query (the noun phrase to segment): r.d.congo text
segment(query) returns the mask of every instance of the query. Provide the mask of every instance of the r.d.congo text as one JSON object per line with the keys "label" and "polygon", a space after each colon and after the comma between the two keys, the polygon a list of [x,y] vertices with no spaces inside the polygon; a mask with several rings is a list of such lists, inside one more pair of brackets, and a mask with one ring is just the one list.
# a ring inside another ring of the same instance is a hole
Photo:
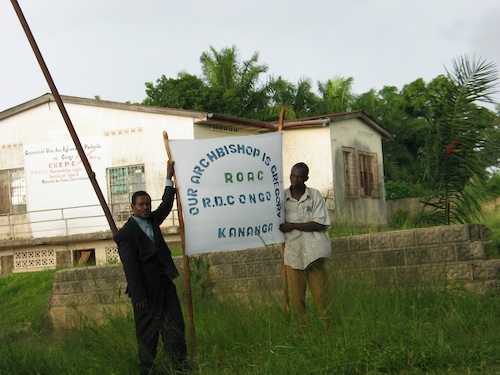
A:
{"label": "r.d.congo text", "polygon": [[202,204],[204,208],[214,207],[229,206],[236,204],[253,204],[262,203],[270,201],[272,197],[271,192],[267,191],[268,192],[253,193],[245,194],[241,194],[236,196],[232,195],[208,197],[201,198]]}

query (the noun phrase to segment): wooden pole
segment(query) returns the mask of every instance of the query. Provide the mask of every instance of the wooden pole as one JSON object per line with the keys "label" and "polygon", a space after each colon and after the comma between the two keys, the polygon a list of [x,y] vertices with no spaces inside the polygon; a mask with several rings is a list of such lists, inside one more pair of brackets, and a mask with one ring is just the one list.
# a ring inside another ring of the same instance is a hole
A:
{"label": "wooden pole", "polygon": [[[285,308],[286,317],[290,320],[290,309],[288,292],[287,277],[287,273],[286,266],[284,261],[285,243],[284,241],[281,245],[281,263],[283,279],[282,284],[284,298]],[[285,112],[285,108],[282,108],[280,114],[278,127],[278,131],[282,131]]]}
{"label": "wooden pole", "polygon": [[[196,344],[193,309],[191,288],[189,259],[186,254],[185,245],[185,233],[182,209],[179,193],[178,189],[176,198],[178,213],[178,217],[180,229],[183,255],[184,276],[185,280],[186,301],[188,309],[188,321],[191,355],[194,360],[196,353]],[[171,154],[168,142],[168,135],[165,130],[163,133],[164,144],[169,160],[172,160]],[[176,187],[176,179],[174,179],[174,187]],[[174,177],[175,175],[175,166],[174,168]]]}
{"label": "wooden pole", "polygon": [[87,157],[85,153],[62,100],[35,40],[32,34],[28,24],[19,5],[16,0],[11,0],[13,6],[32,48],[56,102],[63,118],[83,164],[89,178],[95,191],[113,235],[118,231],[109,208],[106,202]]}

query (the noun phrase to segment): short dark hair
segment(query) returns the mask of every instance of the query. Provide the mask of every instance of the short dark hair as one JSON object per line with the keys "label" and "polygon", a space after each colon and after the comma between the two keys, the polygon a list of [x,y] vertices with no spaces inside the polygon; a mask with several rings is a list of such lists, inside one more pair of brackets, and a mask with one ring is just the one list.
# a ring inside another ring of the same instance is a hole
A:
{"label": "short dark hair", "polygon": [[136,202],[137,197],[142,196],[147,196],[151,199],[149,195],[146,191],[137,191],[132,195],[131,200],[131,204],[135,204]]}
{"label": "short dark hair", "polygon": [[305,171],[306,178],[309,174],[309,167],[303,162],[298,162],[300,163],[296,163],[291,169],[298,168]]}

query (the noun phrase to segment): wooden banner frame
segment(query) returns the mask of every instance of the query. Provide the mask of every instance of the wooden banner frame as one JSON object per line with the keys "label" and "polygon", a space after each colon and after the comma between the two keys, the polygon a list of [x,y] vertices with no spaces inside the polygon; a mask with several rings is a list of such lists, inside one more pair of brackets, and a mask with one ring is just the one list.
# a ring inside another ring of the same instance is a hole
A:
{"label": "wooden banner frame", "polygon": [[[287,271],[284,259],[285,245],[285,241],[281,245],[281,258],[282,278],[283,278],[282,282],[283,296],[284,298],[285,312],[287,319],[290,319],[290,308],[288,290],[287,275]],[[285,108],[282,108],[280,112],[278,128],[278,131],[282,131],[285,113]]]}
{"label": "wooden banner frame", "polygon": [[[176,188],[176,198],[180,231],[183,256],[183,262],[186,300],[188,311],[188,326],[190,342],[191,355],[193,359],[196,355],[196,343],[193,308],[191,287],[190,270],[189,258],[186,253],[185,242],[185,230],[182,209],[179,192]],[[172,158],[170,148],[168,142],[168,135],[165,130],[163,133],[163,138],[166,152],[167,152],[168,159],[174,162],[174,187],[176,187],[175,168],[175,162]]]}

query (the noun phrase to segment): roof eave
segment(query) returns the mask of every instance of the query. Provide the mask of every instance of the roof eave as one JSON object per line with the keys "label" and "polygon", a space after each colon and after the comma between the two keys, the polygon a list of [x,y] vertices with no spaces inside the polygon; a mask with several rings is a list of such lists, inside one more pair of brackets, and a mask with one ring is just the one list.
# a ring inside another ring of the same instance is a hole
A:
{"label": "roof eave", "polygon": [[206,120],[197,121],[196,123],[201,124],[218,124],[228,126],[252,128],[258,131],[263,132],[276,131],[277,127],[274,126],[270,123],[262,121],[244,118],[216,113],[208,113]]}
{"label": "roof eave", "polygon": [[[337,122],[350,119],[357,118],[359,119],[379,133],[384,141],[392,140],[395,137],[388,131],[367,115],[362,110],[355,110],[357,111],[344,112],[314,116],[297,119],[285,120],[283,126],[284,129],[293,129],[325,126],[325,124],[332,122]],[[277,122],[273,122],[273,124],[277,124]]]}
{"label": "roof eave", "polygon": [[[125,103],[96,99],[91,99],[71,96],[61,95],[61,98],[64,104],[68,104],[67,103],[90,106],[139,112],[163,114],[175,116],[190,117],[201,119],[206,119],[207,113],[205,112],[171,108]],[[11,108],[4,111],[0,112],[0,120],[1,120],[14,115],[46,103],[55,102],[53,95],[48,93],[39,97]]]}

